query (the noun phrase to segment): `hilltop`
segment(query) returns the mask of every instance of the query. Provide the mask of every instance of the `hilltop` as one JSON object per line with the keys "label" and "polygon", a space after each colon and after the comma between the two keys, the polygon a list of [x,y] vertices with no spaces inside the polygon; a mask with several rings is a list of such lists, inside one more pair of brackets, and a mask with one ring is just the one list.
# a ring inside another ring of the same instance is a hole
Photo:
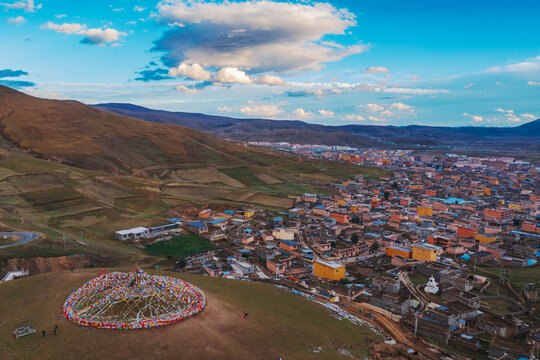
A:
{"label": "hilltop", "polygon": [[476,126],[458,127],[424,126],[417,125],[401,126],[352,125],[330,126],[288,120],[242,119],[193,113],[154,110],[130,104],[109,103],[95,105],[97,108],[153,122],[175,124],[205,131],[224,138],[246,141],[284,141],[303,144],[345,145],[360,147],[378,147],[382,148],[401,147],[413,147],[488,146],[528,149],[537,147],[540,139],[540,119],[515,127],[488,127]]}
{"label": "hilltop", "polygon": [[[118,359],[276,359],[347,359],[349,354],[356,358],[366,358],[372,346],[383,339],[365,327],[355,325],[346,320],[339,321],[320,305],[266,284],[174,273],[158,273],[167,276],[179,277],[196,285],[204,291],[208,299],[208,305],[202,312],[193,317],[175,324],[151,329],[121,331],[89,328],[71,323],[63,318],[61,312],[63,303],[69,294],[84,283],[98,274],[96,268],[39,275],[2,284],[2,306],[0,310],[0,321],[7,323],[0,327],[0,348],[7,359],[93,359],[97,358]],[[39,332],[16,340],[10,333],[16,327],[33,325]],[[59,325],[59,334],[53,337],[51,332],[55,325]],[[40,334],[43,329],[48,330],[45,338]],[[243,313],[249,313],[247,319],[240,318]]]}

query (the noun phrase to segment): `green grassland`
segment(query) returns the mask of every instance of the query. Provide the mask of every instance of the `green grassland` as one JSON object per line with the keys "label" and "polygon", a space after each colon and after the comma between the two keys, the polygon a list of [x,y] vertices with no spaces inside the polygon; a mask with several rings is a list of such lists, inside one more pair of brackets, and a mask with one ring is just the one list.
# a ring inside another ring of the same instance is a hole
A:
{"label": "green grassland", "polygon": [[146,252],[152,255],[163,256],[175,256],[183,258],[188,256],[207,251],[212,250],[216,248],[211,242],[193,233],[188,233],[168,240],[161,241],[151,244],[146,247]]}
{"label": "green grassland", "polygon": [[[521,288],[529,283],[537,284],[535,286],[540,286],[540,265],[534,265],[536,266],[522,268],[506,267],[503,268],[506,273],[505,276],[511,283],[515,290],[520,291]],[[477,266],[478,273],[481,275],[490,275],[490,277],[496,281],[499,279],[501,272],[501,267],[495,267]]]}
{"label": "green grassland", "polygon": [[[127,359],[278,359],[332,359],[367,358],[370,346],[383,340],[367,328],[355,325],[345,320],[339,321],[320,305],[267,284],[207,277],[196,275],[150,271],[156,274],[179,277],[200,287],[207,295],[208,305],[202,312],[193,317],[175,324],[151,329],[120,331],[90,328],[74,324],[64,319],[61,313],[63,303],[69,294],[84,283],[97,275],[96,268],[44,274],[1,284],[2,302],[0,309],[0,319],[6,324],[0,327],[0,347],[3,358],[10,359]],[[10,332],[17,327],[31,325],[37,329],[37,333],[16,340]],[[60,330],[55,337],[51,332],[56,324]],[[47,330],[47,337],[42,337],[41,330]],[[342,350],[347,351],[351,356],[341,355]],[[240,317],[243,313],[249,314],[245,320]]]}
{"label": "green grassland", "polygon": [[[55,162],[38,159],[20,151],[12,151],[0,157],[0,229],[5,230],[33,231],[44,235],[39,239],[27,244],[0,250],[0,260],[13,257],[50,256],[68,255],[74,252],[89,252],[118,260],[119,264],[141,260],[152,261],[152,257],[135,248],[127,246],[113,239],[113,231],[138,226],[152,226],[161,224],[165,221],[169,207],[201,207],[210,204],[225,204],[254,207],[279,212],[294,205],[289,195],[300,195],[305,192],[325,193],[315,185],[317,181],[334,181],[351,178],[354,174],[363,174],[367,177],[376,178],[387,173],[381,169],[364,168],[336,162],[323,162],[325,170],[321,170],[317,162],[291,155],[288,162],[278,161],[261,165],[238,163],[234,166],[227,162],[211,167],[192,164],[170,169],[159,167],[140,175],[118,175],[78,168]],[[63,236],[68,237],[64,248]]]}

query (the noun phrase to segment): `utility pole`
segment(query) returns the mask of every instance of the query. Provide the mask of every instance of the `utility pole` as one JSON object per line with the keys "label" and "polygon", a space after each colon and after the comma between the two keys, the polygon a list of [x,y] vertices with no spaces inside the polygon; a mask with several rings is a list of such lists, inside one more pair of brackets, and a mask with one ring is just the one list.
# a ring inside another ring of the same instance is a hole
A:
{"label": "utility pole", "polygon": [[415,327],[414,334],[416,337],[417,333],[418,317],[420,315],[417,313],[415,313]]}
{"label": "utility pole", "polygon": [[63,238],[64,250],[67,250],[66,239],[66,235],[63,235],[62,238]]}

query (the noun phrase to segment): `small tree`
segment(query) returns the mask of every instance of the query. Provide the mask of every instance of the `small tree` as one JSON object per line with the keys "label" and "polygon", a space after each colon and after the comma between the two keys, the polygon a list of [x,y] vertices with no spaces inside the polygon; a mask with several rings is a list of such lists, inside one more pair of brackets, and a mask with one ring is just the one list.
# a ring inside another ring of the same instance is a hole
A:
{"label": "small tree", "polygon": [[390,192],[388,191],[384,191],[384,198],[385,200],[389,200],[390,194]]}
{"label": "small tree", "polygon": [[179,258],[177,262],[177,264],[178,268],[182,269],[186,267],[187,263],[185,258]]}
{"label": "small tree", "polygon": [[340,278],[339,283],[342,285],[346,285],[351,283],[351,281],[346,277],[341,279]]}
{"label": "small tree", "polygon": [[358,216],[354,216],[351,220],[352,223],[355,224],[360,224],[360,218]]}
{"label": "small tree", "polygon": [[357,244],[359,240],[359,238],[358,234],[354,233],[354,235],[353,233],[351,237],[351,241],[353,244]]}
{"label": "small tree", "polygon": [[376,240],[372,245],[370,249],[372,253],[373,252],[374,252],[378,250],[379,248],[380,247],[378,242]]}

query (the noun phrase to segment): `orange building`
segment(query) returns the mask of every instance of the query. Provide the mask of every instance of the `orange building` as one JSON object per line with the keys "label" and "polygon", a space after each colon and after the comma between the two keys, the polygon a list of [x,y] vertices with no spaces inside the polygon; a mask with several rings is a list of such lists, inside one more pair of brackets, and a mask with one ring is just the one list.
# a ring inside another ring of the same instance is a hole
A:
{"label": "orange building", "polygon": [[390,220],[393,222],[397,222],[397,223],[401,222],[401,214],[392,213],[390,216]]}
{"label": "orange building", "polygon": [[431,207],[420,207],[420,205],[417,209],[417,215],[421,217],[426,216],[433,216],[433,208]]}
{"label": "orange building", "polygon": [[489,217],[494,218],[500,220],[509,218],[512,214],[510,209],[496,209],[498,210],[492,209],[484,209],[483,212],[484,217]]}
{"label": "orange building", "polygon": [[371,206],[372,208],[376,208],[380,206],[380,200],[377,198],[373,198],[371,201]]}
{"label": "orange building", "polygon": [[336,220],[337,223],[342,224],[348,224],[349,222],[349,218],[347,214],[337,213],[330,213],[330,217]]}
{"label": "orange building", "polygon": [[457,231],[458,238],[459,237],[470,238],[474,238],[478,231],[478,229],[471,227],[462,226],[458,226]]}
{"label": "orange building", "polygon": [[540,226],[537,224],[530,222],[523,222],[523,223],[521,228],[523,232],[535,233],[540,234]]}
{"label": "orange building", "polygon": [[425,193],[427,196],[434,197],[438,194],[437,193],[435,190],[426,190]]}

